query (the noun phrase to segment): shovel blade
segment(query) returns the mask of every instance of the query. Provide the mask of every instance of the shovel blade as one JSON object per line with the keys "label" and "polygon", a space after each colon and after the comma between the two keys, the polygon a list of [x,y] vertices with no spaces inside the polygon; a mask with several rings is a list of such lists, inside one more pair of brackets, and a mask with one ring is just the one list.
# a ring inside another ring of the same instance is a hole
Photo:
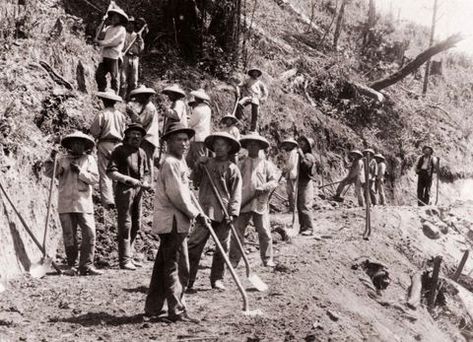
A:
{"label": "shovel blade", "polygon": [[42,259],[40,263],[31,265],[29,271],[31,277],[36,278],[41,278],[45,276],[47,274],[51,267],[52,260],[48,258],[44,258],[46,259]]}
{"label": "shovel blade", "polygon": [[248,279],[250,282],[258,291],[263,292],[268,290],[268,288],[267,284],[263,282],[261,278],[256,274],[253,273],[248,276]]}

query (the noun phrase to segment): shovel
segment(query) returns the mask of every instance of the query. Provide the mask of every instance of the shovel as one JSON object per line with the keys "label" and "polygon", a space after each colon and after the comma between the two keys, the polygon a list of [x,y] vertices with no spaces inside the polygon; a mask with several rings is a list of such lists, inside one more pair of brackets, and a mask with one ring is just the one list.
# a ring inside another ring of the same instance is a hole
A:
{"label": "shovel", "polygon": [[366,209],[365,226],[365,230],[363,234],[363,238],[364,240],[368,240],[371,233],[371,211],[370,213],[371,207],[370,189],[369,170],[369,163],[370,161],[369,154],[367,154],[364,160],[365,183],[365,199]]}
{"label": "shovel", "polygon": [[30,228],[11,200],[3,185],[0,180],[0,189],[4,195],[4,197],[2,196],[3,203],[5,204],[4,198],[6,198],[9,203],[20,220],[25,229],[35,244],[39,249],[45,256],[41,261],[39,265],[32,265],[30,268],[30,274],[34,277],[39,278],[43,276],[47,273],[51,265],[56,271],[58,275],[62,273],[60,269],[57,265],[51,258],[46,255],[46,251],[35,236]]}
{"label": "shovel", "polygon": [[[209,231],[211,235],[227,266],[237,286],[239,291],[242,296],[243,302],[243,310],[244,314],[249,315],[256,315],[260,314],[260,310],[252,311],[249,310],[248,298],[247,294],[240,281],[235,271],[230,262],[228,257],[223,248],[215,232],[210,224],[207,224],[206,227]],[[197,208],[202,215],[205,215],[198,201],[192,192],[190,192],[191,198]]]}
{"label": "shovel", "polygon": [[[245,264],[246,270],[246,275],[251,284],[259,291],[263,292],[269,289],[268,287],[261,279],[257,274],[251,272],[251,269],[245,252],[241,241],[233,224],[231,222],[230,227],[234,238],[242,255]],[[227,209],[224,204],[219,192],[206,166],[204,164],[203,168],[210,182],[213,192],[217,199],[226,218],[230,218]]]}
{"label": "shovel", "polygon": [[45,222],[45,226],[43,238],[43,249],[44,247],[43,258],[47,257],[46,256],[46,243],[49,224],[50,214],[51,209],[52,197],[54,182],[56,177],[57,163],[57,154],[54,154],[53,161],[53,170],[51,179],[50,184],[48,199],[48,204],[46,217]]}

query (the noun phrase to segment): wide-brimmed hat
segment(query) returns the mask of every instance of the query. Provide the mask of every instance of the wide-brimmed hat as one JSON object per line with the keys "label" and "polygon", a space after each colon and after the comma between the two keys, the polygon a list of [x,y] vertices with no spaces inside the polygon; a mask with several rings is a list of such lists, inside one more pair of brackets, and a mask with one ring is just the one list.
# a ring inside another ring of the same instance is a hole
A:
{"label": "wide-brimmed hat", "polygon": [[423,145],[422,151],[424,151],[426,149],[430,149],[431,153],[435,152],[434,151],[434,150],[431,146],[427,145],[425,145],[424,147]]}
{"label": "wide-brimmed hat", "polygon": [[356,149],[352,150],[351,150],[349,154],[350,155],[356,155],[360,157],[364,157],[363,156],[362,152]]}
{"label": "wide-brimmed hat", "polygon": [[259,143],[260,143],[262,149],[267,149],[270,145],[267,139],[263,137],[257,133],[251,133],[249,134],[244,136],[240,139],[240,143],[243,148],[247,148],[247,146],[250,142],[255,141]]}
{"label": "wide-brimmed hat", "polygon": [[292,148],[290,149],[297,148],[299,146],[296,140],[292,138],[290,138],[282,141],[279,146],[282,148],[287,147],[285,146]]}
{"label": "wide-brimmed hat", "polygon": [[140,86],[130,92],[130,96],[134,96],[142,94],[145,94],[150,96],[156,93],[154,89],[146,87],[145,85],[140,85]]}
{"label": "wide-brimmed hat", "polygon": [[116,94],[111,90],[108,90],[104,92],[98,92],[96,93],[97,97],[109,100],[118,102],[122,102],[123,100],[120,96]]}
{"label": "wide-brimmed hat", "polygon": [[253,72],[257,72],[258,74],[257,78],[258,76],[259,78],[262,74],[262,72],[259,68],[255,67],[251,67],[253,68],[248,69],[247,74],[249,75]]}
{"label": "wide-brimmed hat", "polygon": [[194,96],[194,98],[203,100],[204,101],[210,102],[210,98],[208,94],[202,89],[198,89],[190,92],[190,95]]}
{"label": "wide-brimmed hat", "polygon": [[180,122],[172,122],[168,127],[162,137],[163,140],[168,140],[172,135],[180,133],[186,133],[189,137],[189,139],[193,137],[195,133],[194,129],[187,127],[183,124]]}
{"label": "wide-brimmed hat", "polygon": [[61,145],[67,149],[70,149],[70,145],[73,140],[80,140],[84,143],[86,151],[87,150],[91,150],[95,145],[94,139],[88,135],[80,131],[76,131],[72,133],[65,136],[61,141]]}
{"label": "wide-brimmed hat", "polygon": [[125,137],[129,132],[130,132],[134,130],[137,131],[141,132],[141,133],[144,137],[147,133],[147,132],[144,128],[140,123],[132,123],[128,125],[127,126],[124,132]]}
{"label": "wide-brimmed hat", "polygon": [[124,22],[128,22],[129,20],[129,18],[127,14],[120,8],[113,8],[107,11],[109,12],[106,13],[114,13],[118,14],[122,17]]}
{"label": "wide-brimmed hat", "polygon": [[363,154],[370,153],[374,155],[375,153],[373,149],[369,148],[363,150]]}
{"label": "wide-brimmed hat", "polygon": [[311,151],[314,148],[315,144],[315,140],[306,136],[305,137],[304,135],[299,137],[299,140],[304,140],[308,145]]}
{"label": "wide-brimmed hat", "polygon": [[385,160],[385,158],[382,154],[378,153],[379,154],[375,154],[374,157],[375,158]]}
{"label": "wide-brimmed hat", "polygon": [[241,121],[233,115],[229,114],[228,114],[224,116],[223,116],[221,120],[219,121],[222,122],[226,120],[231,120],[235,123],[237,123]]}
{"label": "wide-brimmed hat", "polygon": [[205,142],[205,146],[210,150],[214,152],[214,148],[213,146],[216,139],[225,139],[231,145],[231,149],[228,154],[232,155],[238,153],[241,147],[241,146],[238,140],[236,140],[233,136],[226,132],[216,132],[206,137]]}
{"label": "wide-brimmed hat", "polygon": [[183,97],[187,96],[186,95],[185,91],[178,85],[176,83],[175,85],[169,86],[163,89],[162,93],[166,94],[167,93],[173,93],[181,95]]}

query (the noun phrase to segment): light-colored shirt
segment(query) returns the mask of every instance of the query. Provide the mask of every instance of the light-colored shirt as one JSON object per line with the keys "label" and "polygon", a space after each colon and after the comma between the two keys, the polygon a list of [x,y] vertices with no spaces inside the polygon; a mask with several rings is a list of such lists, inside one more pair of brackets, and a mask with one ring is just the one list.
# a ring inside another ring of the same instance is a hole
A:
{"label": "light-colored shirt", "polygon": [[171,233],[173,225],[173,219],[175,218],[177,226],[177,233],[188,233],[191,226],[191,222],[199,213],[191,199],[191,191],[189,188],[189,170],[184,158],[179,159],[169,154],[165,157],[156,181],[153,222],[153,229],[157,234]]}
{"label": "light-colored shirt", "polygon": [[[238,167],[230,161],[218,161],[212,158],[205,165],[208,170],[226,208],[229,216],[238,216],[240,212],[242,189],[242,178]],[[225,218],[225,216],[218,199],[214,194],[211,184],[203,167],[197,166],[192,174],[192,179],[195,185],[199,187],[199,202],[206,215],[212,220],[218,222],[222,222]]]}
{"label": "light-colored shirt", "polygon": [[296,148],[295,148],[288,152],[284,151],[283,150],[284,158],[284,164],[283,168],[284,176],[286,179],[295,180],[297,177],[298,157],[298,153]]}
{"label": "light-colored shirt", "polygon": [[[126,36],[124,45],[123,50],[123,52],[129,47],[127,54],[130,55],[136,56],[140,54],[144,49],[144,42],[142,38],[135,32],[126,32]],[[130,46],[131,42],[132,44],[130,48]]]}
{"label": "light-colored shirt", "polygon": [[115,140],[120,141],[123,139],[123,135],[126,125],[126,118],[124,114],[119,111],[112,108],[106,108],[99,112],[96,116],[93,121],[90,128],[90,133],[96,140],[101,141],[111,141]]}
{"label": "light-colored shirt", "polygon": [[229,126],[224,126],[222,130],[224,132],[226,132],[233,136],[236,140],[240,140],[240,132],[237,126],[233,125]]}
{"label": "light-colored shirt", "polygon": [[195,135],[193,139],[196,142],[204,142],[205,138],[210,134],[211,118],[211,108],[205,103],[200,103],[192,109],[191,115],[189,121],[189,127],[195,130]]}
{"label": "light-colored shirt", "polygon": [[374,181],[372,180],[376,179],[378,171],[377,170],[377,163],[375,159],[371,159],[369,163],[369,168],[368,166],[369,174],[369,180]]}
{"label": "light-colored shirt", "polygon": [[378,163],[377,168],[378,173],[377,175],[377,179],[383,180],[385,176],[386,172],[386,163],[382,161]]}
{"label": "light-colored shirt", "polygon": [[[188,127],[188,111],[186,103],[181,99],[179,99],[174,102],[169,110],[165,111],[165,115],[169,118],[167,125],[168,125],[172,122],[180,122],[186,127]],[[165,130],[166,132],[166,127]]]}
{"label": "light-colored shirt", "polygon": [[135,123],[140,123],[147,132],[144,138],[147,141],[157,148],[159,147],[159,119],[157,110],[155,106],[152,102],[148,102],[144,107],[139,103],[135,102],[130,102],[127,106],[127,112],[130,113],[131,121]]}
{"label": "light-colored shirt", "polygon": [[242,89],[242,96],[245,97],[245,96],[252,97],[258,103],[267,99],[268,95],[268,90],[264,83],[260,79],[256,79],[249,77],[238,86]]}
{"label": "light-colored shirt", "polygon": [[[99,178],[96,160],[93,156],[86,154],[79,156],[75,156],[68,154],[64,156],[58,157],[57,162],[56,177],[59,181],[58,188],[58,213],[94,213],[92,196],[93,190],[93,185],[97,183]],[[53,162],[50,160],[45,162],[45,175],[52,178],[53,168]],[[79,172],[73,172],[71,168],[71,163],[77,164]]]}
{"label": "light-colored shirt", "polygon": [[365,180],[364,163],[362,158],[359,159],[354,161],[353,161],[350,167],[349,172],[346,178],[346,179],[350,180],[354,182],[359,181],[364,184]]}
{"label": "light-colored shirt", "polygon": [[103,40],[99,40],[99,45],[102,46],[102,57],[104,58],[117,59],[121,57],[122,51],[124,47],[126,36],[126,30],[124,26],[120,25],[114,26],[107,26],[105,29],[105,35]]}
{"label": "light-colored shirt", "polygon": [[[262,215],[268,211],[268,198],[271,191],[277,187],[276,168],[270,161],[259,157],[255,158],[245,157],[239,163],[239,165],[243,181],[242,192],[242,205],[241,212],[254,212]],[[264,193],[255,198],[256,190],[262,190]]]}

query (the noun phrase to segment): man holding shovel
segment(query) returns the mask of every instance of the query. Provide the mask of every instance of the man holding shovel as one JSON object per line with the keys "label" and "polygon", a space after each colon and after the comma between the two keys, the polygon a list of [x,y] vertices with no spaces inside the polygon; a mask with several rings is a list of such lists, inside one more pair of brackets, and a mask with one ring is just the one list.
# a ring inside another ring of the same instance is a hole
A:
{"label": "man holding shovel", "polygon": [[[59,180],[58,191],[58,211],[63,233],[66,256],[70,275],[78,272],[82,275],[99,275],[103,273],[96,269],[93,264],[95,249],[96,234],[92,196],[94,184],[98,183],[98,173],[97,164],[94,158],[90,153],[95,145],[94,140],[89,136],[77,131],[63,138],[61,144],[68,152],[65,156],[60,156],[57,160],[56,176]],[[77,226],[80,227],[82,236],[79,265],[78,271],[76,265],[78,255]],[[52,177],[53,171],[53,160],[45,161],[45,173],[48,177]],[[53,151],[52,155],[53,159],[57,151]]]}
{"label": "man holding shovel", "polygon": [[128,96],[132,90],[136,89],[138,85],[139,67],[139,56],[143,51],[145,46],[141,31],[136,32],[137,23],[133,17],[130,17],[126,26],[126,36],[123,51],[123,61],[121,66],[120,79],[120,94],[123,98],[128,99]]}
{"label": "man holding shovel", "polygon": [[134,270],[142,265],[132,259],[133,244],[141,225],[141,213],[143,190],[150,190],[150,170],[147,155],[140,146],[143,138],[146,134],[146,131],[141,124],[135,123],[129,125],[124,133],[125,137],[122,145],[119,145],[112,153],[107,172],[111,179],[116,182],[115,191],[115,201],[117,210],[118,232],[118,243],[119,265],[121,269],[128,270]]}
{"label": "man holding shovel", "polygon": [[[199,189],[199,202],[205,214],[210,218],[212,226],[223,248],[227,253],[230,243],[230,225],[240,213],[242,185],[241,175],[237,166],[229,158],[240,150],[240,143],[229,134],[224,132],[210,134],[205,140],[205,146],[215,154],[214,158],[201,157],[197,163],[192,175],[193,182]],[[188,289],[192,289],[195,281],[202,252],[210,235],[209,231],[205,226],[197,225],[192,232],[189,239],[190,277]],[[224,258],[217,249],[213,257],[210,279],[212,289],[225,290],[223,282],[225,266]],[[229,217],[226,216],[224,211],[220,204],[220,199],[216,196],[220,196],[226,207]],[[213,190],[213,182],[217,188],[218,194]]]}
{"label": "man holding shovel", "polygon": [[166,313],[165,309],[167,304],[167,318],[172,322],[181,321],[191,322],[195,321],[188,316],[183,294],[189,277],[189,264],[187,244],[187,237],[194,220],[204,226],[209,223],[209,219],[198,210],[191,200],[191,192],[188,181],[189,177],[188,168],[185,162],[184,154],[188,150],[190,141],[194,134],[193,130],[186,127],[180,123],[172,123],[162,138],[167,144],[167,152],[156,181],[153,224],[153,230],[160,236],[160,244],[153,271],[145,306],[145,314],[151,316],[159,316]]}
{"label": "man holding shovel", "polygon": [[315,174],[314,170],[315,162],[315,158],[312,153],[315,143],[313,139],[302,135],[298,140],[299,147],[298,151],[299,157],[299,171],[297,183],[297,201],[296,203],[299,217],[300,233],[303,235],[309,236],[313,234],[312,208],[314,195],[313,185],[313,181]]}
{"label": "man holding shovel", "polygon": [[348,157],[351,162],[350,166],[346,165],[345,167],[349,168],[348,174],[339,184],[337,188],[336,193],[332,199],[338,202],[343,202],[344,198],[341,196],[347,186],[354,184],[355,186],[355,194],[358,200],[359,207],[364,207],[364,201],[362,185],[364,182],[364,173],[363,154],[358,150],[355,149],[350,152]]}
{"label": "man holding shovel", "polygon": [[251,114],[250,127],[249,131],[253,132],[257,131],[258,123],[259,109],[262,103],[266,101],[268,97],[268,89],[264,83],[260,78],[262,75],[262,71],[257,68],[251,68],[247,71],[249,77],[240,83],[237,88],[237,98],[240,98],[237,107],[236,116],[240,121],[244,115],[243,111],[245,106],[251,105]]}
{"label": "man holding shovel", "polygon": [[[269,211],[268,200],[270,192],[277,187],[278,183],[276,178],[274,165],[263,157],[260,157],[260,150],[264,149],[269,147],[269,142],[263,137],[256,133],[244,136],[240,140],[242,147],[248,150],[248,157],[241,160],[239,164],[243,179],[242,196],[242,206],[240,215],[235,222],[235,227],[240,240],[243,244],[245,237],[245,231],[251,219],[252,219],[259,237],[260,255],[264,266],[269,267],[274,267],[273,254],[272,239],[269,218]],[[237,266],[242,256],[236,240],[233,236],[231,243],[230,250],[230,258],[232,265]]]}

